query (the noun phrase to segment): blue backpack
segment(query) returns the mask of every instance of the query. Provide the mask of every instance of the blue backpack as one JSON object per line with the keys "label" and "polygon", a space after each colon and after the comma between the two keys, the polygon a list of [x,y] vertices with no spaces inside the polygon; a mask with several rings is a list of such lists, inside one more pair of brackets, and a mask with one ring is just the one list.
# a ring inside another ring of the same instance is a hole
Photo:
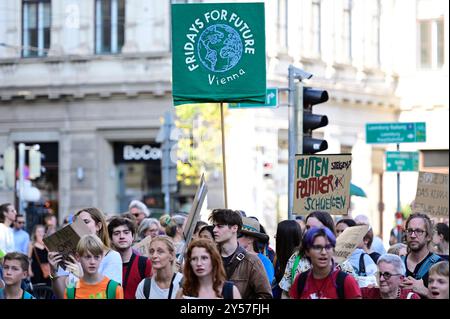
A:
{"label": "blue backpack", "polygon": [[[439,255],[433,253],[431,256],[427,257],[425,261],[423,262],[415,276],[414,275],[415,279],[422,279],[428,272],[431,266],[438,262],[442,260],[442,258],[438,256]],[[408,256],[402,256],[402,259],[404,262],[406,269],[408,269],[407,266],[406,257]]]}

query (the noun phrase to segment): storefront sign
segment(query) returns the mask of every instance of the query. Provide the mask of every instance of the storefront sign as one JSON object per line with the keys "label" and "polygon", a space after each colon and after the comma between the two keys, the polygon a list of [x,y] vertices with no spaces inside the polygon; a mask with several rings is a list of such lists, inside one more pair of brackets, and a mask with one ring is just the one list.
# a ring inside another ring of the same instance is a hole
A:
{"label": "storefront sign", "polygon": [[138,162],[155,161],[162,159],[162,151],[159,144],[155,143],[142,144],[130,143],[114,143],[114,163],[134,162]]}

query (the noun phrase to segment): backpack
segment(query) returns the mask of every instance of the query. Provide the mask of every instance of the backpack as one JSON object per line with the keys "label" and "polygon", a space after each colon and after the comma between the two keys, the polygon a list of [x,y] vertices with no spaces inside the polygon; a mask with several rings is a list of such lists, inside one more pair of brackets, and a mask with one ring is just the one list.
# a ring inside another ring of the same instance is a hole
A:
{"label": "backpack", "polygon": [[234,299],[233,293],[233,289],[234,285],[233,282],[229,281],[225,281],[222,290],[222,295],[224,299]]}
{"label": "backpack", "polygon": [[[346,278],[348,274],[345,272],[339,270],[339,272],[336,279],[336,286],[337,294],[339,299],[345,299],[344,283]],[[301,273],[297,276],[299,277],[297,285],[297,290],[298,296],[301,296],[303,292],[310,269],[306,271]]]}
{"label": "backpack", "polygon": [[[117,282],[113,280],[109,280],[106,290],[106,299],[116,299],[116,290],[117,288],[120,284]],[[76,288],[74,287],[70,287],[72,288],[66,288],[67,295],[67,299],[75,299],[76,293]]]}
{"label": "backpack", "polygon": [[139,273],[142,279],[146,277],[145,273],[146,267],[147,257],[143,256],[138,256],[138,265]]}
{"label": "backpack", "polygon": [[[428,272],[430,267],[434,264],[442,260],[443,259],[436,254],[434,252],[432,255],[427,258],[426,259],[422,264],[417,273],[415,276],[415,279],[422,279]],[[406,269],[408,269],[407,266],[406,256],[402,256],[401,258],[403,259]]]}
{"label": "backpack", "polygon": [[357,274],[359,276],[367,276],[365,268],[364,255],[366,255],[366,253],[362,253],[360,256],[359,261],[359,268]]}
{"label": "backpack", "polygon": [[[145,297],[145,299],[149,299],[151,287],[151,282],[152,278],[150,277],[148,277],[144,279],[144,282],[143,293]],[[173,283],[176,276],[176,274],[175,272],[172,278],[168,295],[168,299],[172,299],[171,298],[173,287]],[[181,287],[183,282],[183,279],[181,279],[179,283],[180,288]]]}

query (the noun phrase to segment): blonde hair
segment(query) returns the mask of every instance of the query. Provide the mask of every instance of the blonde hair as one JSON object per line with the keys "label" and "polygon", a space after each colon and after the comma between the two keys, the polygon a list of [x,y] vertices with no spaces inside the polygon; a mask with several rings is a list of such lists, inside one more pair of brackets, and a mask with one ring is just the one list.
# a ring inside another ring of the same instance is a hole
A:
{"label": "blonde hair", "polygon": [[77,245],[76,251],[78,255],[83,256],[87,254],[88,253],[90,253],[95,256],[103,255],[106,248],[105,246],[100,239],[95,235],[84,235],[79,241]]}
{"label": "blonde hair", "polygon": [[430,267],[429,272],[429,276],[433,275],[431,274],[436,274],[445,277],[449,278],[449,262],[447,261],[441,261],[437,263]]}
{"label": "blonde hair", "polygon": [[[149,251],[150,251],[150,248],[153,243],[159,241],[164,243],[167,247],[170,253],[171,254],[175,257],[176,256],[175,251],[176,251],[172,238],[166,235],[158,235],[151,240],[148,247],[149,247]],[[174,259],[171,263],[173,264],[175,259],[174,257]],[[149,255],[150,253],[151,252],[148,252]]]}

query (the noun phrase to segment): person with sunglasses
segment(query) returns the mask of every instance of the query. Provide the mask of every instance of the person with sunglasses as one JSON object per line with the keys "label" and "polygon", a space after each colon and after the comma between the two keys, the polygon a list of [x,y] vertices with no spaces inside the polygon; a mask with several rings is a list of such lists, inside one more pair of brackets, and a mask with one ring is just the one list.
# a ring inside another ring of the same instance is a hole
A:
{"label": "person with sunglasses", "polygon": [[13,226],[13,231],[15,247],[16,251],[24,254],[28,254],[28,249],[30,241],[30,235],[24,230],[25,222],[25,218],[23,214],[17,214]]}
{"label": "person with sunglasses", "polygon": [[407,218],[405,229],[407,245],[409,252],[404,259],[406,270],[406,276],[402,283],[402,288],[410,289],[417,293],[422,297],[428,297],[428,272],[432,265],[444,259],[429,251],[429,245],[432,240],[433,232],[432,223],[428,215],[421,213],[414,213]]}
{"label": "person with sunglasses", "polygon": [[402,259],[397,255],[387,253],[383,255],[378,259],[377,264],[378,270],[377,275],[378,287],[368,287],[360,288],[364,299],[420,299],[419,295],[415,293],[410,289],[404,289],[400,287],[405,276],[406,270]]}
{"label": "person with sunglasses", "polygon": [[336,239],[334,233],[329,229],[325,227],[318,228],[312,227],[307,231],[302,240],[302,245],[304,248],[306,258],[310,261],[311,265],[310,269],[297,275],[294,282],[289,291],[290,298],[295,299],[361,299],[361,291],[355,278],[347,273],[337,268],[333,260],[333,254],[336,243]]}

